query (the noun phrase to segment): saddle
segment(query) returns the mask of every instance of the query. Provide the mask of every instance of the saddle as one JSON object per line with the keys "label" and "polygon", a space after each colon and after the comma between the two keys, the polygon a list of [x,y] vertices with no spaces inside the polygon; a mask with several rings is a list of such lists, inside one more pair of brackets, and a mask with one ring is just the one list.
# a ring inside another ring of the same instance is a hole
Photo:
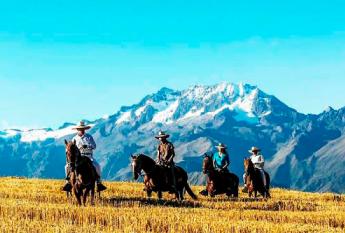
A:
{"label": "saddle", "polygon": [[81,169],[86,165],[92,168],[95,175],[97,176],[97,173],[90,158],[83,156],[82,158],[77,161],[73,164],[70,164],[70,168],[68,176],[70,176],[70,174],[74,172],[76,176],[77,177],[80,173],[81,175]]}
{"label": "saddle", "polygon": [[216,177],[215,181],[216,185],[221,187],[226,186],[231,183],[232,178],[233,174],[231,173],[226,169],[227,170],[223,170],[217,171],[215,172],[216,176],[215,179]]}
{"label": "saddle", "polygon": [[176,169],[176,166],[173,164],[160,164],[158,165],[160,169],[159,175],[161,176],[161,177],[163,181],[164,186],[171,187],[173,183],[172,179],[173,179],[171,170],[171,166],[174,166],[174,169]]}

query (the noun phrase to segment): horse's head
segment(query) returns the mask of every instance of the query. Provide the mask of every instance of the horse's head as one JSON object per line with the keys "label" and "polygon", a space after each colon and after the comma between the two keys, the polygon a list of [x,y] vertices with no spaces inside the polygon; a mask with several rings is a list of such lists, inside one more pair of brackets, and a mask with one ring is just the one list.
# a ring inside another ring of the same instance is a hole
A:
{"label": "horse's head", "polygon": [[138,179],[140,174],[141,174],[142,166],[142,160],[140,159],[140,155],[131,155],[131,164],[133,175],[134,180],[137,180]]}
{"label": "horse's head", "polygon": [[253,170],[254,166],[250,158],[245,158],[244,161],[244,169],[247,174]]}
{"label": "horse's head", "polygon": [[212,157],[209,155],[206,154],[202,157],[204,157],[203,162],[203,173],[205,174],[211,170],[213,169],[213,164]]}
{"label": "horse's head", "polygon": [[77,159],[77,158],[80,154],[80,152],[76,145],[77,144],[73,141],[67,142],[69,141],[65,140],[66,156],[67,162],[70,163],[75,163]]}

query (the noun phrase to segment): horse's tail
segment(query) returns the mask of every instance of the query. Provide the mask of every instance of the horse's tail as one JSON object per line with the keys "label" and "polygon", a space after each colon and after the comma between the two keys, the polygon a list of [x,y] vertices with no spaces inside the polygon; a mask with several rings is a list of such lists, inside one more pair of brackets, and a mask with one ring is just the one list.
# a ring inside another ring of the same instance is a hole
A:
{"label": "horse's tail", "polygon": [[186,181],[185,188],[186,192],[190,195],[193,200],[197,200],[197,197],[192,190],[187,182]]}

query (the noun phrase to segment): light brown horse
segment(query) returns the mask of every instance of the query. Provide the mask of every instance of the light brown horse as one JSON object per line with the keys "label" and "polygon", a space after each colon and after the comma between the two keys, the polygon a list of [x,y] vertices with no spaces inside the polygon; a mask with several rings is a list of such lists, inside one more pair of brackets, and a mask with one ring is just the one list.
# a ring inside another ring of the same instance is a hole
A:
{"label": "light brown horse", "polygon": [[172,183],[169,179],[168,173],[168,169],[162,166],[156,164],[156,162],[151,158],[143,154],[137,155],[132,155],[132,164],[131,162],[134,179],[137,180],[141,174],[142,170],[144,173],[144,180],[145,190],[149,198],[150,196],[151,198],[152,192],[157,192],[158,198],[161,199],[162,197],[162,192],[168,192],[175,193],[176,199],[180,200],[184,200],[184,188],[190,196],[195,200],[197,199],[196,195],[192,191],[188,183],[188,176],[186,172],[180,167],[176,166],[175,169],[176,186],[176,190],[172,189]]}
{"label": "light brown horse", "polygon": [[206,189],[207,193],[200,192],[203,194],[213,197],[216,195],[224,194],[225,193],[228,197],[232,197],[237,198],[238,196],[239,179],[235,174],[227,172],[219,172],[214,168],[213,163],[212,157],[209,155],[205,154],[204,156],[203,163],[203,173],[208,175],[207,176],[207,184]]}
{"label": "light brown horse", "polygon": [[[79,150],[74,142],[67,142],[65,139],[66,151],[66,159],[70,166],[70,173],[69,171],[70,182],[72,186],[72,190],[76,198],[79,205],[86,205],[87,200],[87,196],[91,193],[91,205],[94,205],[95,195],[95,188],[96,176],[95,171],[93,167],[92,162],[88,157],[82,156]],[[81,197],[83,197],[83,204],[81,198]]]}
{"label": "light brown horse", "polygon": [[270,178],[269,174],[265,171],[266,179],[266,186],[264,185],[260,172],[254,166],[250,158],[248,158],[244,160],[244,166],[246,177],[246,186],[248,190],[249,197],[253,197],[252,196],[254,192],[254,196],[256,199],[258,191],[264,198],[270,198]]}

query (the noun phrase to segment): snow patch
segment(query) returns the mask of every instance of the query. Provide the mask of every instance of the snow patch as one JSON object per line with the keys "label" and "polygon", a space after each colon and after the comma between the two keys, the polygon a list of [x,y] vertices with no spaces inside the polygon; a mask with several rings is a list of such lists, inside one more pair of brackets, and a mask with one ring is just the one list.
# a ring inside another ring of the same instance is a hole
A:
{"label": "snow patch", "polygon": [[[57,139],[70,135],[75,134],[76,132],[73,128],[76,126],[70,126],[65,128],[56,130],[43,129],[23,130],[13,130],[15,129],[5,130],[5,135],[0,135],[0,137],[7,138],[13,137],[16,136],[20,136],[20,141],[23,142],[44,141],[48,139]],[[94,124],[89,125],[94,127]]]}
{"label": "snow patch", "polygon": [[168,123],[166,124],[172,123],[173,114],[174,114],[179,104],[179,100],[177,100],[168,106],[165,110],[159,112],[153,117],[152,121],[158,123]]}
{"label": "snow patch", "polygon": [[126,112],[122,113],[120,117],[119,117],[115,123],[117,125],[118,125],[125,122],[130,122],[131,120],[131,111]]}

